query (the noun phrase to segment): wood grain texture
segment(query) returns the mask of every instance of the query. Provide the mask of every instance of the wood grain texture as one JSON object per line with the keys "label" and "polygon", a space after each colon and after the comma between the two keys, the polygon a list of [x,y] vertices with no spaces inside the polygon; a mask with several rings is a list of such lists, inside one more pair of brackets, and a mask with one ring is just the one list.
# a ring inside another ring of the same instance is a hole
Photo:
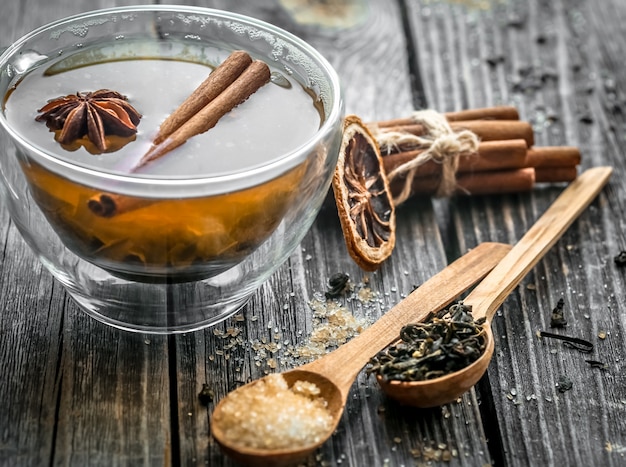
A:
{"label": "wood grain texture", "polygon": [[[296,22],[279,1],[259,2],[215,2],[213,6],[226,8],[273,22],[302,37],[323,53],[338,71],[343,83],[347,111],[369,118],[391,116],[411,108],[411,94],[405,64],[403,36],[387,32],[401,28],[397,9],[384,2],[370,2],[367,16],[349,31],[328,29],[322,24],[301,24]],[[337,272],[347,272],[358,284],[364,276],[347,255],[333,200],[329,199],[301,248],[259,291],[244,311],[244,342],[272,341],[283,346],[302,344],[313,329],[311,309],[308,304],[318,294],[326,290],[328,277]],[[206,437],[209,422],[206,412],[196,420],[198,389],[205,376],[220,399],[232,385],[261,376],[267,372],[290,368],[292,364],[287,361],[281,363],[282,352],[266,355],[276,359],[277,368],[268,368],[266,356],[254,361],[256,353],[248,348],[236,348],[230,352],[229,360],[215,353],[224,343],[209,331],[179,339],[179,366],[181,400],[188,401],[180,410],[181,435],[180,444],[181,458],[207,459],[210,465],[230,465],[213,441]],[[325,461],[334,464],[342,461],[349,465],[363,465],[389,458],[400,460],[406,456],[409,444],[400,452],[392,439],[399,433],[410,428],[411,438],[439,441],[443,436],[434,436],[412,427],[412,419],[404,420],[390,419],[390,427],[382,423],[377,408],[385,404],[373,380],[361,376],[349,396],[350,403],[338,431],[311,462]],[[403,264],[400,249],[382,270],[370,276],[371,288],[380,292],[380,298],[363,306],[356,300],[346,304],[354,314],[363,318],[374,319],[386,310],[417,282],[421,282],[444,265],[441,247],[429,202],[419,206],[423,212],[410,214],[405,228],[412,228],[415,240],[404,246],[410,257],[424,256],[424,263],[417,269],[415,264]],[[397,70],[393,89],[385,84],[389,81],[379,70]],[[191,341],[195,344],[196,358],[189,362],[186,357]],[[430,235],[428,250],[422,241]],[[224,324],[224,331],[236,323]],[[251,321],[251,316],[258,316],[257,321]],[[448,431],[457,431],[447,426]]]}
{"label": "wood grain texture", "polygon": [[[374,380],[361,373],[350,391],[347,409],[335,435],[308,463],[312,465],[412,465],[454,449],[452,460],[434,465],[623,465],[626,454],[626,382],[621,363],[626,359],[626,270],[615,265],[611,258],[626,247],[624,135],[626,131],[626,61],[626,6],[622,0],[587,2],[583,0],[424,0],[317,2],[339,8],[347,4],[348,17],[334,9],[329,20],[318,10],[306,13],[314,2],[293,0],[179,0],[183,3],[228,9],[273,22],[312,43],[337,69],[345,90],[346,109],[368,121],[399,117],[423,105],[444,111],[501,104],[515,104],[524,119],[532,122],[537,145],[573,145],[581,148],[583,166],[612,165],[615,169],[612,182],[505,302],[493,322],[497,349],[486,379],[457,402],[431,410],[407,409],[384,398]],[[240,315],[208,330],[169,338],[131,335],[104,327],[83,314],[31,254],[0,204],[0,369],[0,465],[231,465],[208,434],[212,403],[202,406],[197,397],[205,382],[218,398],[244,381],[294,366],[286,348],[303,344],[316,325],[310,302],[322,296],[332,273],[347,272],[358,287],[368,287],[375,293],[370,301],[342,297],[341,302],[358,318],[375,320],[452,259],[483,241],[515,243],[563,189],[544,185],[529,193],[444,200],[411,199],[398,208],[397,245],[391,259],[377,272],[365,275],[348,256],[331,198],[326,203],[309,234],[283,267],[256,293]],[[106,0],[4,0],[0,22],[0,45],[5,45],[34,28],[61,17],[96,8],[149,2]],[[589,339],[596,345],[590,356],[565,347],[559,342],[535,337],[538,330],[550,330],[550,314],[559,298],[564,298],[567,328],[559,332]],[[564,375],[574,382],[571,390],[561,393],[556,385]],[[607,369],[592,368],[586,359],[602,360]]]}
{"label": "wood grain texture", "polygon": [[[6,208],[1,203],[0,211],[2,251],[1,262],[0,302],[2,306],[0,317],[0,356],[3,376],[0,380],[0,420],[3,428],[0,432],[0,464],[5,464],[40,465],[49,462],[54,443],[54,424],[57,395],[56,385],[62,327],[64,294],[60,288],[36,261],[10,221]],[[4,10],[3,26],[0,30],[0,43],[8,45],[21,32],[23,11],[20,2],[10,2]],[[29,281],[21,281],[27,274]]]}
{"label": "wood grain texture", "polygon": [[[419,53],[428,102],[440,110],[508,103],[519,106],[522,118],[532,122],[538,144],[564,144],[581,146],[583,166],[611,165],[616,169],[611,183],[503,305],[495,320],[496,356],[481,391],[486,417],[496,426],[488,426],[494,460],[505,465],[620,465],[624,456],[615,447],[624,445],[624,377],[615,358],[626,351],[623,331],[624,275],[611,260],[624,246],[623,189],[624,159],[615,143],[623,134],[623,117],[618,96],[623,88],[623,64],[617,66],[619,45],[623,40],[623,6],[614,0],[597,9],[587,2],[547,2],[530,0],[525,2],[484,2],[489,8],[472,8],[469,2],[422,2],[408,6]],[[557,187],[546,187],[525,195],[454,200],[443,207],[443,231],[463,249],[486,240],[515,242],[559,193]],[[568,326],[561,333],[587,338],[596,345],[592,356],[563,347],[558,341],[539,340],[535,332],[550,329],[550,314],[561,296],[564,300]],[[572,390],[561,393],[557,385],[563,375],[573,381]],[[605,371],[591,367],[585,360],[594,359],[608,363]]]}
{"label": "wood grain texture", "polygon": [[[346,251],[333,200],[329,199],[299,251],[259,291],[244,311],[243,340],[247,343],[262,339],[279,343],[302,344],[313,329],[312,312],[308,304],[316,295],[326,290],[328,277],[337,272],[347,272],[358,285],[368,276],[370,288],[379,295],[372,303],[363,304],[353,298],[344,304],[357,316],[374,320],[413,289],[445,266],[445,255],[430,200],[413,200],[398,212],[398,233],[404,239],[381,270],[367,276],[353,264]],[[275,23],[305,39],[320,51],[338,71],[345,91],[346,110],[368,119],[383,119],[402,115],[414,108],[404,40],[400,11],[395,3],[379,1],[368,2],[367,15],[349,29],[339,30],[320,24],[303,24],[296,22],[280,1],[203,3],[196,4],[226,8]],[[464,465],[468,455],[488,463],[489,457],[476,404],[471,394],[453,407],[429,411],[408,411],[383,397],[374,380],[360,374],[349,395],[347,408],[336,434],[309,462],[352,465],[376,465],[387,461],[397,464],[405,462],[424,448],[443,446],[463,452],[453,461]],[[281,364],[280,353],[267,356],[276,358],[277,368],[267,368],[266,358],[254,361],[255,352],[235,348],[228,356],[214,354],[224,342],[210,330],[178,339],[180,414],[180,458],[205,460],[211,465],[231,465],[214,442],[206,437],[209,420],[195,399],[203,382],[212,385],[218,400],[232,385],[293,366],[288,360]],[[220,329],[224,333],[237,323],[230,321]],[[250,316],[257,316],[258,320],[250,323]],[[196,358],[188,359],[192,348]]]}
{"label": "wood grain texture", "polygon": [[[37,465],[48,462],[54,443],[55,410],[57,399],[57,369],[60,362],[59,350],[62,331],[64,294],[60,286],[54,283],[28,250],[15,228],[3,228],[2,282],[0,286],[0,298],[3,310],[0,319],[0,356],[2,360],[3,376],[0,380],[0,407],[3,429],[0,436],[0,463],[9,462]],[[20,279],[28,270],[29,282],[23,283]],[[8,219],[3,215],[3,225],[9,227]]]}
{"label": "wood grain texture", "polygon": [[[128,334],[111,329],[85,316],[30,251],[9,219],[5,205],[0,204],[2,253],[0,264],[0,302],[2,306],[0,317],[0,365],[3,375],[0,381],[0,466],[80,465],[162,465],[170,462],[170,442],[169,377],[166,338]],[[112,5],[105,1],[58,1],[46,3],[8,0],[3,3],[0,24],[0,44],[9,44],[36,27],[68,15]]]}

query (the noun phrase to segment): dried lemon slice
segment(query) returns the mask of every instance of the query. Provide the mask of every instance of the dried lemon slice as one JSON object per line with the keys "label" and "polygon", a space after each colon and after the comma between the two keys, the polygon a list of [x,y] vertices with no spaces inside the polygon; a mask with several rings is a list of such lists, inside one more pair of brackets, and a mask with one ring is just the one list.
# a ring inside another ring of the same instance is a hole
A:
{"label": "dried lemon slice", "polygon": [[363,270],[372,271],[378,268],[390,255],[395,245],[395,211],[378,144],[373,136],[357,116],[350,115],[345,118],[340,154],[333,178],[333,189],[343,232],[350,255]]}

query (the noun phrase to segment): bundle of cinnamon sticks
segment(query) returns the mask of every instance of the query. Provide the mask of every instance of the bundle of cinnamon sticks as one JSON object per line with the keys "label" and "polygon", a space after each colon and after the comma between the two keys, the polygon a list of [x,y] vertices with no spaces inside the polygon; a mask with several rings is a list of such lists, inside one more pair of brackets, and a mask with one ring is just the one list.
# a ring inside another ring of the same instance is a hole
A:
{"label": "bundle of cinnamon sticks", "polygon": [[[480,141],[477,152],[459,157],[456,172],[456,192],[460,194],[493,194],[519,192],[531,190],[537,183],[569,182],[575,179],[581,159],[580,151],[576,147],[562,146],[534,147],[534,136],[531,124],[520,120],[517,108],[506,106],[500,106],[452,112],[443,114],[453,131],[468,130],[476,134]],[[441,165],[434,161],[428,161],[417,168],[411,183],[411,195],[431,195],[437,192]],[[424,135],[426,128],[411,117],[375,122],[367,125],[380,141],[387,132],[401,132],[416,135]],[[389,175],[394,169],[419,156],[424,148],[400,146],[380,148],[385,170]],[[390,187],[394,196],[404,187],[399,183],[393,182]]]}

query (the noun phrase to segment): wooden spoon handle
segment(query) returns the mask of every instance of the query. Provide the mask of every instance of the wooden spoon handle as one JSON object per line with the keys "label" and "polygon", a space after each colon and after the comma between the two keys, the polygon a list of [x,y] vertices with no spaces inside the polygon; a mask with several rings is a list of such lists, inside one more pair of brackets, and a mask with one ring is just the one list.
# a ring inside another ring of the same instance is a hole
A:
{"label": "wooden spoon handle", "polygon": [[396,305],[371,326],[358,336],[329,354],[300,368],[323,375],[335,383],[346,395],[356,376],[375,353],[384,348],[398,338],[401,328],[406,324],[423,320],[429,313],[443,308],[484,277],[510,249],[509,245],[494,243],[482,243],[435,275],[416,289],[406,298]]}
{"label": "wooden spoon handle", "polygon": [[612,171],[611,167],[598,167],[586,171],[569,185],[504,258],[482,282],[465,298],[464,303],[472,306],[473,314],[477,319],[485,315],[490,321],[496,311],[511,292],[544,255],[556,242],[573,222],[598,194],[609,179]]}

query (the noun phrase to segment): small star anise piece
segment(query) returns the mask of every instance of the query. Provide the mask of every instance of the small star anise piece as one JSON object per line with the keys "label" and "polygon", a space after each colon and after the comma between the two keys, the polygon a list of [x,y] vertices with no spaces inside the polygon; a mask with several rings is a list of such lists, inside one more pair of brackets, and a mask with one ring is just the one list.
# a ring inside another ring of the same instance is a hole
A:
{"label": "small star anise piece", "polygon": [[40,114],[36,117],[36,121],[44,121],[50,130],[57,132],[56,139],[61,145],[69,145],[86,136],[100,152],[105,152],[111,148],[111,144],[107,140],[107,136],[129,137],[136,134],[141,115],[128,101],[127,97],[113,90],[102,89],[92,92],[79,92],[75,94],[59,97],[51,100],[39,110]]}
{"label": "small star anise piece", "polygon": [[352,115],[345,118],[343,135],[339,158],[333,179],[333,190],[344,235],[350,255],[361,268],[370,271],[377,269],[390,255],[395,245],[395,210],[378,145],[375,139],[359,118]]}

